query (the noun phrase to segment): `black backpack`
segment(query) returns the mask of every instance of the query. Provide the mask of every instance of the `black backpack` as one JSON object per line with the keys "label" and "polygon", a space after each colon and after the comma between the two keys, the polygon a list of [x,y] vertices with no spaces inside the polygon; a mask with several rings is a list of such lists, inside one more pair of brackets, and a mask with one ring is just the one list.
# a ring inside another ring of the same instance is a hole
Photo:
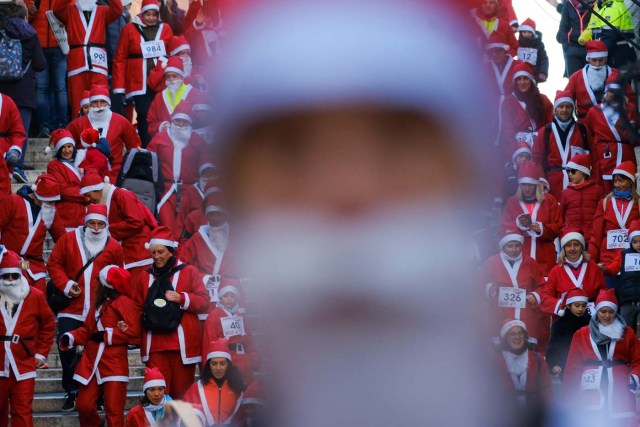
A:
{"label": "black backpack", "polygon": [[146,330],[161,333],[167,333],[175,331],[180,324],[182,318],[183,312],[178,303],[165,300],[165,293],[169,290],[174,290],[168,277],[184,268],[188,264],[182,264],[171,270],[168,274],[156,278],[150,288],[143,305],[142,318],[142,325]]}
{"label": "black backpack", "polygon": [[121,169],[117,179],[116,186],[131,191],[150,211],[155,216],[157,216],[157,206],[164,189],[164,185],[158,158],[156,153],[145,150],[139,151],[136,149],[131,149],[127,154],[123,160]]}

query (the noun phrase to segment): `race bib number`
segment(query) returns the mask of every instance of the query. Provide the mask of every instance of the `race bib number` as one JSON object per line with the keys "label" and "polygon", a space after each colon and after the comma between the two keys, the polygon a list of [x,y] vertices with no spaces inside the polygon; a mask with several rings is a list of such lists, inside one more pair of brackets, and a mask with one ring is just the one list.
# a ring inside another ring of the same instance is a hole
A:
{"label": "race bib number", "polygon": [[587,309],[588,311],[592,316],[595,315],[596,311],[595,310],[595,303],[593,302],[588,302],[587,305]]}
{"label": "race bib number", "polygon": [[526,291],[523,289],[507,287],[500,287],[498,297],[498,306],[506,308],[526,308]]}
{"label": "race bib number", "polygon": [[90,47],[89,52],[90,57],[92,65],[106,68],[108,67],[107,60],[107,54],[105,49],[97,47]]}
{"label": "race bib number", "polygon": [[236,336],[244,336],[245,332],[243,320],[243,317],[239,316],[228,316],[220,319],[222,325],[223,331],[225,338]]}
{"label": "race bib number", "polygon": [[601,374],[599,369],[588,369],[583,372],[581,379],[581,391],[590,390],[596,390],[600,389]]}
{"label": "race bib number", "polygon": [[523,62],[527,62],[535,66],[537,63],[537,49],[533,48],[519,47],[518,50],[518,59]]}
{"label": "race bib number", "polygon": [[516,142],[524,142],[528,144],[530,148],[533,146],[534,140],[534,133],[530,132],[517,132],[515,136]]}
{"label": "race bib number", "polygon": [[141,47],[142,53],[144,59],[156,58],[158,57],[167,56],[164,42],[161,40],[155,40],[153,41],[146,41],[141,43]]}
{"label": "race bib number", "polygon": [[629,247],[627,232],[627,229],[617,229],[613,230],[609,230],[607,233],[607,249],[625,249]]}
{"label": "race bib number", "polygon": [[55,38],[58,43],[61,50],[63,54],[67,55],[70,49],[68,42],[68,38],[66,30],[64,25],[54,16],[53,11],[48,10],[45,14]]}
{"label": "race bib number", "polygon": [[625,256],[625,263],[624,267],[626,272],[640,271],[640,254],[636,253],[632,254],[630,253]]}
{"label": "race bib number", "polygon": [[584,149],[585,148],[575,146],[571,146],[571,157],[572,157],[578,154],[589,154],[589,151]]}

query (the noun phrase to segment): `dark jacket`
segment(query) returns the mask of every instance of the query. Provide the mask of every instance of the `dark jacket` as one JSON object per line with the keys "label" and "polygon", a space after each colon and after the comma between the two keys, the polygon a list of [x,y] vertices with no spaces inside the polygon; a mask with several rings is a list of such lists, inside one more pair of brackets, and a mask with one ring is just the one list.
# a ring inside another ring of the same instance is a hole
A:
{"label": "dark jacket", "polygon": [[550,374],[554,366],[561,366],[563,373],[573,336],[577,331],[583,327],[589,325],[592,316],[587,312],[581,317],[577,317],[570,312],[568,307],[563,316],[558,318],[553,324],[551,328],[551,336],[546,356]]}
{"label": "dark jacket", "polygon": [[46,68],[46,60],[41,45],[34,28],[25,21],[19,18],[13,18],[5,19],[0,18],[0,28],[4,29],[9,37],[20,40],[22,48],[22,62],[23,70],[29,63],[29,66],[23,78],[16,81],[0,81],[0,93],[10,96],[18,107],[35,109],[37,107],[36,94],[36,85],[35,72],[42,71]]}
{"label": "dark jacket", "polygon": [[620,283],[616,291],[617,298],[620,305],[627,303],[640,302],[640,271],[626,271],[625,265],[625,261],[628,255],[638,254],[633,248],[629,248],[622,251],[621,255],[620,274]]}
{"label": "dark jacket", "polygon": [[542,34],[540,31],[536,31],[534,37],[529,39],[523,37],[519,37],[519,47],[526,48],[532,48],[537,50],[537,58],[535,66],[534,64],[535,76],[537,80],[540,73],[548,77],[549,63],[548,56],[546,51],[545,46],[542,40]]}
{"label": "dark jacket", "polygon": [[[581,3],[575,0],[566,0],[563,6],[559,28],[556,38],[558,42],[564,46],[571,45],[579,46],[578,39],[583,31],[587,28],[591,15],[590,10],[584,8]],[[585,0],[585,3],[589,3],[589,0]]]}

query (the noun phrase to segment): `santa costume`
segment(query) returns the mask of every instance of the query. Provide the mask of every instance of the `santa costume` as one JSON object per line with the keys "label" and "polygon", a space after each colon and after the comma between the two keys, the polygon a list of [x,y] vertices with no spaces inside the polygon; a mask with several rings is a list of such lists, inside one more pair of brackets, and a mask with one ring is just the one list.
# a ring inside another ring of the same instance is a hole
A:
{"label": "santa costume", "polygon": [[161,402],[155,405],[150,402],[146,393],[148,388],[155,387],[159,387],[166,388],[166,383],[162,374],[158,368],[152,368],[144,367],[144,374],[143,393],[145,394],[147,401],[139,404],[129,410],[126,419],[126,427],[148,427],[157,425],[157,423],[164,415],[164,408],[166,403],[172,400],[170,396],[164,395]]}
{"label": "santa costume", "polygon": [[13,163],[17,162],[20,157],[26,136],[25,130],[23,126],[18,108],[12,99],[8,95],[0,94],[0,190],[0,194],[4,194],[8,195],[12,193],[11,186],[11,176],[10,172],[14,168],[7,163],[6,155],[13,150]]}
{"label": "santa costume", "polygon": [[190,45],[183,35],[178,36],[174,36],[166,43],[167,47],[166,57],[161,57],[153,70],[151,70],[147,78],[147,86],[155,92],[160,92],[167,88],[164,76],[164,72],[169,57],[179,56],[183,61],[185,72],[185,82],[190,83],[191,76],[193,72],[190,55],[191,51]]}
{"label": "santa costume", "polygon": [[205,191],[209,182],[216,183],[217,174],[215,165],[209,161],[203,161],[198,168],[198,180],[190,186],[183,186],[176,227],[181,235],[184,226],[184,222],[189,213],[196,210],[201,210],[205,196]]}
{"label": "santa costume", "polygon": [[74,165],[79,172],[84,175],[90,169],[94,169],[102,176],[108,176],[111,169],[109,162],[110,150],[109,144],[105,138],[101,138],[98,130],[91,128],[87,128],[82,131],[80,142],[84,148],[76,151],[76,155],[74,161]]}
{"label": "santa costume", "polygon": [[[506,39],[509,46],[509,53],[513,56],[517,56],[517,51],[518,43],[510,24],[505,20],[499,19],[495,13],[491,16],[485,15],[480,7],[472,11],[472,16],[476,23],[478,28],[478,32],[484,36],[485,43],[493,33],[498,33]],[[515,22],[517,26],[517,19]],[[482,40],[483,36],[479,38]]]}

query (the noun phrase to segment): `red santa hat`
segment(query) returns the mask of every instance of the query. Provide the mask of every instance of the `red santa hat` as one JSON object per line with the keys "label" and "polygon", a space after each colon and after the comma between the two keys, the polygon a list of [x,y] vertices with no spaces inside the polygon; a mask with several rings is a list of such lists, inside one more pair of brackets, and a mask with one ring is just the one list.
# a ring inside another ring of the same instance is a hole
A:
{"label": "red santa hat", "polygon": [[571,304],[575,302],[583,302],[588,303],[588,297],[585,291],[581,288],[574,287],[568,291],[566,295],[565,304],[567,305]]}
{"label": "red santa hat", "polygon": [[569,92],[562,91],[558,90],[556,93],[556,95],[554,103],[554,110],[562,103],[566,103],[564,102],[571,104],[575,109],[575,102],[573,98],[571,96]]}
{"label": "red santa hat", "polygon": [[526,333],[527,329],[525,323],[520,320],[512,319],[514,320],[504,320],[503,325],[500,330],[500,338],[504,338],[510,329],[514,327],[521,327]]}
{"label": "red santa hat", "polygon": [[217,191],[209,191],[208,195],[205,189],[205,213],[207,214],[213,212],[225,212],[222,201],[222,193],[215,187]]}
{"label": "red santa hat", "polygon": [[249,384],[246,389],[242,394],[242,398],[241,405],[251,404],[265,406],[265,398],[264,400],[265,393],[262,386],[261,381],[255,380]]}
{"label": "red santa hat", "polygon": [[515,230],[506,230],[500,240],[498,244],[498,250],[502,250],[503,247],[508,243],[512,241],[516,241],[522,244],[524,243],[524,237],[519,231]]}
{"label": "red santa hat", "polygon": [[518,28],[518,32],[527,31],[534,33],[535,35],[536,29],[536,23],[531,18],[527,18],[527,19],[523,21],[521,25]]}
{"label": "red santa hat", "polygon": [[170,57],[176,55],[183,50],[187,50],[191,51],[191,48],[186,38],[182,36],[174,36],[169,40],[167,48]]}
{"label": "red santa hat", "polygon": [[538,184],[542,175],[543,177],[543,171],[540,165],[532,161],[524,161],[520,166],[518,170],[518,184]]}
{"label": "red santa hat", "polygon": [[191,104],[187,101],[181,101],[178,105],[173,112],[171,116],[172,120],[178,119],[182,119],[192,123],[191,115]]}
{"label": "red santa hat", "polygon": [[607,47],[603,41],[597,40],[590,40],[585,43],[586,50],[587,52],[586,59],[595,58],[604,58],[608,57],[608,51]]}
{"label": "red santa hat", "polygon": [[201,92],[195,92],[191,98],[193,103],[192,107],[192,111],[206,111],[211,112],[213,111],[208,94]]}
{"label": "red santa hat", "polygon": [[610,91],[619,90],[621,89],[621,85],[618,81],[618,76],[617,74],[613,74],[609,76],[608,77],[605,82],[605,91]]}
{"label": "red santa hat", "polygon": [[165,226],[159,226],[151,232],[150,238],[149,242],[145,244],[145,248],[150,249],[154,245],[160,244],[171,248],[178,248],[178,242],[174,240],[173,231],[172,233],[171,229]]}
{"label": "red santa hat", "polygon": [[566,165],[566,169],[574,169],[579,171],[589,176],[591,175],[591,157],[587,154],[575,154],[571,159]]}
{"label": "red santa hat", "polygon": [[106,265],[99,273],[98,277],[101,284],[106,287],[113,289],[120,294],[125,295],[129,294],[131,277],[130,273],[125,269],[116,265]]}
{"label": "red santa hat", "polygon": [[206,360],[208,361],[215,357],[222,357],[227,359],[230,361],[232,360],[231,355],[229,352],[229,340],[222,338],[216,340],[209,343],[208,347]]}
{"label": "red santa hat", "polygon": [[57,201],[61,200],[60,191],[60,186],[57,180],[52,175],[44,173],[38,176],[32,188],[37,199],[44,202]]}
{"label": "red santa hat", "polygon": [[636,177],[637,169],[635,162],[629,161],[625,161],[616,166],[612,173],[612,176],[617,174],[622,175],[634,181]]}
{"label": "red santa hat", "polygon": [[614,289],[608,289],[606,290],[600,290],[600,291],[596,300],[595,312],[599,311],[602,307],[610,307],[616,312],[618,308],[618,301],[616,297]]}
{"label": "red santa hat", "polygon": [[212,169],[215,171],[216,170],[216,166],[211,162],[207,161],[200,164],[198,171],[198,175],[202,175],[205,170]]}
{"label": "red santa hat", "polygon": [[80,194],[85,194],[91,191],[98,191],[104,189],[105,183],[105,179],[94,169],[89,169],[86,173],[82,178],[80,184]]}
{"label": "red santa hat", "polygon": [[569,242],[573,240],[577,241],[581,244],[583,249],[585,248],[585,240],[582,231],[577,229],[568,229],[563,231],[560,243],[562,248]]}
{"label": "red santa hat", "polygon": [[499,49],[501,48],[508,52],[509,46],[506,37],[502,34],[496,31],[494,31],[489,37],[488,42],[485,46],[485,50],[495,49]]}
{"label": "red santa hat", "polygon": [[80,108],[81,110],[83,106],[88,104],[90,103],[90,99],[91,93],[89,90],[84,90],[82,96],[82,98],[80,102]]}
{"label": "red santa hat", "polygon": [[515,82],[518,77],[526,77],[530,79],[535,86],[537,82],[534,76],[535,72],[532,65],[526,62],[519,62],[514,67],[514,74],[512,80]]}
{"label": "red santa hat", "polygon": [[106,101],[111,106],[111,101],[108,87],[104,85],[93,85],[90,92],[90,103],[98,100],[102,100]]}
{"label": "red santa hat", "polygon": [[165,74],[169,72],[173,72],[178,74],[184,78],[185,77],[185,73],[182,59],[178,57],[174,56],[168,59],[164,72]]}
{"label": "red santa hat", "polygon": [[16,273],[22,275],[21,263],[21,259],[19,255],[14,252],[10,250],[6,250],[2,253],[2,257],[0,260],[0,276],[5,274]]}
{"label": "red santa hat", "polygon": [[99,131],[93,128],[87,128],[82,131],[81,136],[81,144],[85,147],[95,147],[100,137]]}
{"label": "red santa hat", "polygon": [[531,158],[532,154],[530,147],[527,143],[523,141],[518,141],[516,149],[512,155],[512,160],[515,162],[516,157],[521,154],[524,153],[528,153]]}
{"label": "red santa hat", "polygon": [[149,368],[145,366],[144,374],[143,393],[148,388],[161,386],[166,388],[166,383],[163,375],[160,370],[156,367]]}
{"label": "red santa hat", "polygon": [[62,129],[57,129],[52,132],[49,140],[49,144],[45,148],[45,153],[49,154],[51,151],[51,146],[53,145],[56,153],[66,144],[72,144],[74,147],[76,144],[75,139],[74,141],[73,136],[67,129],[61,128]]}
{"label": "red santa hat", "polygon": [[637,236],[640,236],[640,220],[634,220],[630,223],[628,231],[628,239],[630,243],[632,239]]}
{"label": "red santa hat", "polygon": [[143,0],[140,11],[140,15],[147,11],[152,10],[159,12],[160,9],[157,0]]}
{"label": "red santa hat", "polygon": [[90,204],[87,208],[85,219],[85,223],[91,220],[97,220],[102,221],[108,224],[108,213],[107,206],[102,204]]}
{"label": "red santa hat", "polygon": [[223,277],[217,291],[219,297],[220,297],[230,292],[234,294],[237,298],[241,296],[241,287],[240,282],[234,279]]}

